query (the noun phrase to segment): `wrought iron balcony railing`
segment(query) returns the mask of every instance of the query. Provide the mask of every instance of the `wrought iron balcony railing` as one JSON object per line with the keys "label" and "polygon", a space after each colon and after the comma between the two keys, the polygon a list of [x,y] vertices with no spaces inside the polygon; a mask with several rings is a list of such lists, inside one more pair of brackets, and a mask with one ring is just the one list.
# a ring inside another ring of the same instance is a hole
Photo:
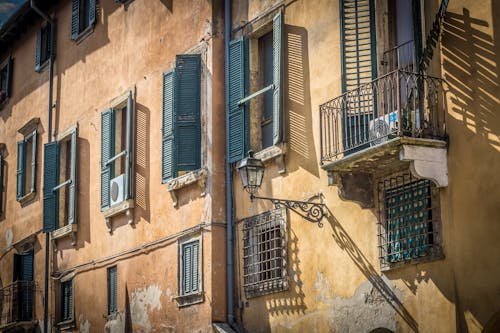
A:
{"label": "wrought iron balcony railing", "polygon": [[405,136],[419,138],[441,139],[445,137],[445,98],[442,79],[400,69],[397,69],[325,103],[320,106],[321,165],[335,161],[355,152],[380,144],[392,138]]}
{"label": "wrought iron balcony railing", "polygon": [[16,281],[0,290],[0,305],[1,311],[0,324],[0,328],[12,325],[21,322],[33,321],[34,315],[34,311],[35,291],[36,289],[34,281]]}

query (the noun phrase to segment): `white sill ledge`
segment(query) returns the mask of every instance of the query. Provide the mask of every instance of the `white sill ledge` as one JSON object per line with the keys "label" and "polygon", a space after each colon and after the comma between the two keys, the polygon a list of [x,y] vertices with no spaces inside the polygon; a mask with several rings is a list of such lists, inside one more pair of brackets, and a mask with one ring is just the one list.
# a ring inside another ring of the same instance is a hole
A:
{"label": "white sill ledge", "polygon": [[134,199],[130,199],[121,202],[112,206],[104,211],[103,210],[103,214],[106,220],[106,224],[110,233],[112,232],[111,217],[113,217],[125,213],[128,220],[128,224],[132,224],[134,216],[133,215],[133,208],[135,207],[135,203]]}
{"label": "white sill ledge", "polygon": [[193,171],[181,176],[166,182],[167,190],[170,194],[172,198],[174,208],[178,206],[178,200],[176,192],[178,190],[196,182],[197,182],[202,191],[201,196],[205,195],[206,182],[208,174],[208,171],[206,167]]}
{"label": "white sill ledge", "polygon": [[53,241],[68,236],[71,238],[71,242],[72,246],[76,245],[77,224],[69,224],[51,232],[50,234]]}
{"label": "white sill ledge", "polygon": [[285,143],[279,143],[281,144],[274,145],[266,148],[254,154],[254,158],[261,159],[263,163],[269,163],[273,161],[278,165],[278,173],[282,174],[286,173],[286,167],[284,157],[287,151],[287,147]]}

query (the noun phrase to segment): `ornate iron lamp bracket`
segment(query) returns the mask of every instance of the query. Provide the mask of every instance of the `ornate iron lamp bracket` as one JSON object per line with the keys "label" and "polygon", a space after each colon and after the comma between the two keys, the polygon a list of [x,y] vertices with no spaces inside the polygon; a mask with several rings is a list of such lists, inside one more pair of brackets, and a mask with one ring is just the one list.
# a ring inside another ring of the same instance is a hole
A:
{"label": "ornate iron lamp bracket", "polygon": [[317,223],[319,227],[323,227],[323,223],[321,221],[325,215],[326,208],[325,204],[321,203],[302,201],[290,200],[256,196],[250,193],[250,200],[257,199],[266,200],[272,202],[276,208],[286,207],[310,222]]}

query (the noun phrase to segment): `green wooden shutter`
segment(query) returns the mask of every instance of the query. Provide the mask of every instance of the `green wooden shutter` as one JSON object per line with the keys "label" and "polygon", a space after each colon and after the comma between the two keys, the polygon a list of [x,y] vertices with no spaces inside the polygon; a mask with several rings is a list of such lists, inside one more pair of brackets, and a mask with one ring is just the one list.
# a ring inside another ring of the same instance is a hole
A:
{"label": "green wooden shutter", "polygon": [[190,243],[188,244],[184,244],[183,247],[183,275],[182,292],[183,294],[187,294],[191,292],[191,281],[192,267],[191,269],[192,263],[192,244]]}
{"label": "green wooden shutter", "polygon": [[175,142],[177,170],[188,171],[199,169],[201,160],[201,137],[200,114],[201,64],[201,57],[198,53],[188,55],[179,55],[176,57],[175,96],[175,125],[174,129],[176,138]]}
{"label": "green wooden shutter", "polygon": [[101,114],[101,210],[104,210],[108,208],[110,204],[110,181],[113,177],[113,163],[107,164],[107,161],[114,156],[114,113],[113,109],[108,109]]}
{"label": "green wooden shutter", "polygon": [[88,15],[89,19],[88,26],[94,25],[96,21],[96,0],[89,0],[88,4],[88,8],[89,12]]}
{"label": "green wooden shutter", "polygon": [[174,81],[175,71],[173,70],[163,75],[163,90],[162,113],[162,183],[166,182],[170,179],[174,178],[176,174],[175,162],[174,137],[174,120],[175,116],[174,89]]}
{"label": "green wooden shutter", "polygon": [[43,232],[48,233],[58,228],[58,218],[59,204],[58,195],[59,191],[52,191],[58,185],[59,177],[59,144],[57,141],[53,141],[44,145],[44,174],[43,181],[44,179],[43,192]]}
{"label": "green wooden shutter", "polygon": [[[374,4],[373,0],[341,0],[340,5],[342,72],[342,91],[346,92],[357,88],[363,84],[368,83],[377,77],[376,54],[375,21]],[[354,94],[354,102],[349,103],[349,108],[345,110],[346,119],[342,119],[343,127],[343,141],[344,149],[348,150],[352,148],[363,148],[362,144],[368,141],[369,121],[374,118],[375,108],[375,95],[364,91]],[[351,150],[346,153],[350,153],[356,150]]]}
{"label": "green wooden shutter", "polygon": [[229,77],[227,78],[229,95],[228,115],[229,128],[227,129],[229,138],[228,159],[230,163],[238,161],[245,157],[246,150],[246,135],[247,127],[249,122],[245,104],[239,105],[238,102],[245,97],[246,89],[246,75],[245,62],[247,57],[245,45],[246,41],[241,38],[230,42],[229,49]]}
{"label": "green wooden shutter", "polygon": [[132,92],[129,92],[127,100],[126,115],[126,145],[125,150],[126,148],[125,163],[125,186],[124,190],[125,190],[126,199],[129,199],[133,197],[132,194],[132,161],[132,129],[133,103]]}
{"label": "green wooden shutter", "polygon": [[80,21],[79,23],[80,15],[80,0],[72,0],[72,6],[71,27],[71,37],[72,41],[77,39],[80,32]]}
{"label": "green wooden shutter", "polygon": [[36,170],[37,150],[37,131],[34,131],[32,135],[32,149],[31,170],[31,179],[30,190],[31,192],[35,192],[36,188]]}
{"label": "green wooden shutter", "polygon": [[22,273],[21,280],[26,281],[33,281],[34,276],[33,271],[34,259],[34,255],[33,251],[29,251],[31,252],[25,253],[21,256],[22,260]]}
{"label": "green wooden shutter", "polygon": [[18,200],[24,196],[25,179],[26,165],[26,142],[23,140],[18,142],[17,157],[17,188],[16,197]]}
{"label": "green wooden shutter", "polygon": [[68,223],[71,224],[76,223],[76,200],[77,178],[77,165],[76,161],[77,157],[77,129],[71,135],[71,154],[70,158],[71,172],[70,176],[71,182],[69,186],[68,212]]}
{"label": "green wooden shutter", "polygon": [[41,62],[42,42],[42,31],[41,29],[37,31],[36,45],[35,62],[35,69],[36,71],[40,71],[41,67]]}
{"label": "green wooden shutter", "polygon": [[61,311],[62,321],[72,319],[73,299],[73,290],[72,281],[70,280],[71,281],[62,282],[62,303],[61,301],[62,305]]}
{"label": "green wooden shutter", "polygon": [[282,68],[283,60],[283,20],[283,16],[281,12],[273,18],[273,82],[274,86],[273,93],[273,144],[278,144],[282,139],[283,113],[282,110],[282,80],[283,72]]}
{"label": "green wooden shutter", "polygon": [[111,314],[117,311],[117,267],[115,266],[108,269],[108,314]]}
{"label": "green wooden shutter", "polygon": [[13,68],[13,58],[9,57],[9,58],[7,66],[7,80],[5,89],[5,93],[7,97],[10,97],[12,92],[12,88]]}
{"label": "green wooden shutter", "polygon": [[191,269],[192,271],[191,288],[191,292],[198,292],[199,290],[199,241],[196,241],[192,243],[192,265]]}

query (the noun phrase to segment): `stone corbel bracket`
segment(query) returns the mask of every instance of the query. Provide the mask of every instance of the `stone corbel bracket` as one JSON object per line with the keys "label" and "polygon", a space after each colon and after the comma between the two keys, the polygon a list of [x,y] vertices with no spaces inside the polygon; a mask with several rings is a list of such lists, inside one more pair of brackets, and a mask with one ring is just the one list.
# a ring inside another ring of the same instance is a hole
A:
{"label": "stone corbel bracket", "polygon": [[206,167],[193,171],[181,176],[171,180],[167,182],[167,191],[170,193],[174,207],[177,207],[178,203],[178,200],[176,192],[178,190],[196,182],[197,182],[202,191],[201,196],[205,196],[206,192],[206,183],[208,175],[208,171]]}
{"label": "stone corbel bracket", "polygon": [[432,180],[438,188],[447,187],[448,185],[447,151],[447,148],[410,145],[403,145],[400,151],[400,161],[410,161],[410,171],[412,175],[418,178],[423,178]]}
{"label": "stone corbel bracket", "polygon": [[54,245],[54,250],[58,249],[57,248],[56,244],[56,240],[64,237],[69,236],[71,240],[71,244],[72,246],[76,246],[77,226],[77,224],[69,224],[62,227],[60,228],[51,232],[50,235]]}
{"label": "stone corbel bracket", "polygon": [[116,216],[123,213],[127,216],[128,224],[132,224],[134,221],[134,213],[133,215],[134,207],[134,199],[130,199],[119,203],[111,207],[103,212],[108,230],[110,233],[112,232],[111,217]]}
{"label": "stone corbel bracket", "polygon": [[287,147],[284,143],[279,145],[274,145],[264,149],[254,154],[255,158],[262,160],[263,163],[267,163],[273,161],[277,164],[278,168],[278,174],[282,174],[286,173],[285,156],[287,151]]}

